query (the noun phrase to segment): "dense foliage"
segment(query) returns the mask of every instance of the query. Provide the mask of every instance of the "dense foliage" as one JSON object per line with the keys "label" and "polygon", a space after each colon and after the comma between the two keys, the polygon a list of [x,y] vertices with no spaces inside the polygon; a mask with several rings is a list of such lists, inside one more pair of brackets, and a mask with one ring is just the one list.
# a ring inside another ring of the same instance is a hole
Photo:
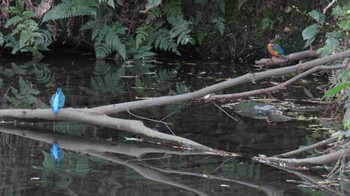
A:
{"label": "dense foliage", "polygon": [[168,52],[180,55],[198,53],[204,56],[227,57],[245,57],[248,53],[253,54],[256,50],[260,54],[264,54],[266,43],[271,40],[278,42],[289,51],[300,49],[302,45],[301,31],[305,22],[305,13],[310,12],[314,6],[320,6],[314,2],[297,1],[293,2],[273,1],[257,1],[253,4],[249,4],[246,0],[227,1],[223,0],[146,0],[127,1],[107,0],[67,0],[55,1],[56,4],[48,4],[41,6],[38,1],[22,0],[4,2],[1,8],[1,17],[5,24],[1,25],[0,44],[5,47],[11,49],[13,54],[20,52],[32,52],[34,56],[40,56],[39,51],[46,50],[49,45],[60,43],[67,46],[86,48],[93,48],[97,58],[105,58],[113,55],[117,59],[141,58],[154,55],[154,52]]}

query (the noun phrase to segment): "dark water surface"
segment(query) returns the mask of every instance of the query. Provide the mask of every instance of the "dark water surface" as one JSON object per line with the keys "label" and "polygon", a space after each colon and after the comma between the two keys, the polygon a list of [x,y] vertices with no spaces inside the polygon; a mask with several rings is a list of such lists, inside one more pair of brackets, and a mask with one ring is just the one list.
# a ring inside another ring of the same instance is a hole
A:
{"label": "dark water surface", "polygon": [[[310,188],[306,178],[321,178],[317,175],[306,172],[285,171],[254,162],[249,158],[259,154],[272,155],[282,153],[324,139],[321,132],[310,130],[309,125],[312,121],[294,121],[283,123],[271,123],[261,120],[240,117],[228,108],[223,108],[239,121],[233,120],[212,103],[199,103],[195,102],[134,111],[117,116],[132,119],[138,119],[135,115],[160,120],[167,116],[165,120],[169,124],[170,131],[164,124],[143,120],[146,125],[159,131],[182,136],[213,148],[243,154],[238,158],[194,154],[190,152],[176,150],[126,139],[140,137],[128,133],[76,122],[49,122],[42,120],[28,121],[3,119],[0,128],[0,195],[159,195],[329,195],[327,191],[319,187]],[[46,58],[39,62],[16,59],[0,59],[1,108],[44,108],[48,106],[51,95],[57,87],[62,87],[66,97],[66,107],[92,107],[112,103],[116,103],[143,98],[185,92],[189,89],[193,91],[205,86],[252,71],[237,65],[221,62],[201,62],[181,60],[164,63],[140,63],[131,62],[116,64],[111,61],[97,61],[88,58],[63,56]],[[65,155],[58,167],[49,151],[55,140]],[[274,95],[281,100],[304,90],[297,87],[292,87],[285,92]],[[227,91],[238,91],[251,88],[255,84],[248,84]],[[304,115],[323,117],[324,111],[316,112]],[[40,93],[34,95],[24,90],[30,88],[37,89]],[[299,100],[307,98],[306,94],[300,93]],[[20,82],[21,77],[27,86]]]}

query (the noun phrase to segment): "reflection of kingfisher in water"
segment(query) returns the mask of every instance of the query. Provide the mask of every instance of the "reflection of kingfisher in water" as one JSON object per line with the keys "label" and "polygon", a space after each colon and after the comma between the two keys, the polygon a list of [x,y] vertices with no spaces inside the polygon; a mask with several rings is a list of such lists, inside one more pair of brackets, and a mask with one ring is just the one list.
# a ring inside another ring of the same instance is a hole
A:
{"label": "reflection of kingfisher in water", "polygon": [[51,149],[51,153],[55,160],[55,164],[58,168],[60,166],[61,160],[62,160],[64,156],[64,152],[60,149],[58,148],[58,144],[56,143],[54,143]]}
{"label": "reflection of kingfisher in water", "polygon": [[51,106],[53,109],[53,111],[56,115],[58,112],[59,108],[63,107],[64,105],[65,99],[65,95],[63,93],[61,88],[57,88],[56,94],[52,95],[51,99],[50,103],[51,101]]}
{"label": "reflection of kingfisher in water", "polygon": [[267,47],[270,54],[276,57],[282,56],[285,60],[289,60],[288,59],[285,54],[283,50],[279,45],[275,44],[273,44],[269,43]]}

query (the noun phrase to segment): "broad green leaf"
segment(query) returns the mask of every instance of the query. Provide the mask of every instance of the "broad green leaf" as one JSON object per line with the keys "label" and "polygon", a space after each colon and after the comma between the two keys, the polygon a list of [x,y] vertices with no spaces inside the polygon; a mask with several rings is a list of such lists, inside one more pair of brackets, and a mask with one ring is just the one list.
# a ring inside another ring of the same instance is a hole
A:
{"label": "broad green leaf", "polygon": [[325,20],[325,15],[315,10],[312,10],[309,14],[312,18],[316,20],[316,22],[321,23],[319,24],[323,24]]}
{"label": "broad green leaf", "polygon": [[345,129],[350,129],[350,119],[347,119],[343,125]]}
{"label": "broad green leaf", "polygon": [[308,97],[313,98],[315,97],[313,95],[310,91],[310,90],[304,87],[303,88],[304,92]]}
{"label": "broad green leaf", "polygon": [[345,88],[348,88],[346,87],[350,86],[350,82],[346,83],[343,83],[339,84],[332,88],[328,90],[325,94],[321,99],[323,99],[327,97],[331,97],[337,94],[342,90]]}
{"label": "broad green leaf", "polygon": [[308,47],[314,42],[315,38],[313,38],[308,40],[307,40],[304,46],[304,48]]}
{"label": "broad green leaf", "polygon": [[309,26],[303,30],[302,35],[304,40],[308,40],[314,38],[315,38],[316,35],[319,31],[317,24],[313,24]]}

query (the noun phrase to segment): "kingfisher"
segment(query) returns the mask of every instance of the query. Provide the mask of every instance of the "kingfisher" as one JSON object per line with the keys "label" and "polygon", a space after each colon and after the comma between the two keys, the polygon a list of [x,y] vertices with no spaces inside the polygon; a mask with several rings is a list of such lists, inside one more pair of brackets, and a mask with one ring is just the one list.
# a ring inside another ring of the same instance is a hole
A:
{"label": "kingfisher", "polygon": [[61,88],[57,88],[56,94],[52,95],[51,100],[51,106],[53,109],[54,114],[57,114],[60,107],[61,109],[64,105],[65,99],[65,95],[63,93]]}
{"label": "kingfisher", "polygon": [[267,48],[270,54],[276,57],[282,56],[285,60],[289,60],[288,59],[285,54],[283,50],[279,45],[275,44],[273,44],[269,43],[267,46]]}
{"label": "kingfisher", "polygon": [[64,156],[64,152],[60,149],[59,150],[58,145],[57,143],[53,143],[53,145],[51,149],[51,153],[55,160],[55,164],[57,167],[60,166],[61,160],[62,160]]}

